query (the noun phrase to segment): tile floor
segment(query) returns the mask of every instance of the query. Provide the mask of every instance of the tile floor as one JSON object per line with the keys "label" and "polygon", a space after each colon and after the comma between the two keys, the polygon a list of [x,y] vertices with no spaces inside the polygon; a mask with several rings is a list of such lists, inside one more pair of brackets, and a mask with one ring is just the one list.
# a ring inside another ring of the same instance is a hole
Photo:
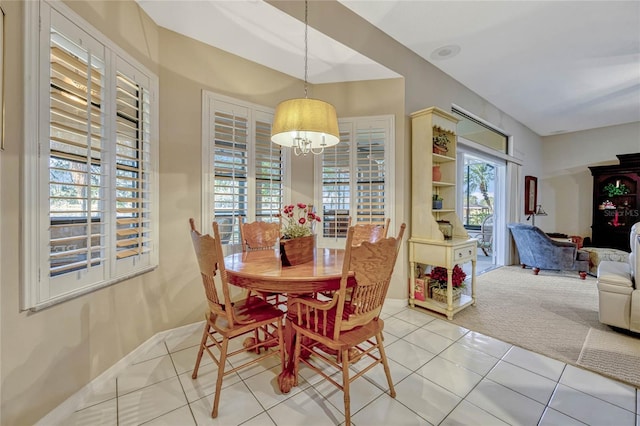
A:
{"label": "tile floor", "polygon": [[[635,388],[462,328],[419,310],[403,308],[398,310],[385,309],[382,316],[385,320],[385,342],[397,395],[395,400],[388,395],[386,381],[382,367],[378,366],[352,384],[351,399],[352,423],[356,425],[588,425],[640,426],[640,393]],[[287,394],[281,394],[277,389],[278,360],[226,376],[223,386],[219,416],[216,420],[210,417],[216,373],[213,362],[205,355],[198,379],[192,380],[191,375],[200,337],[200,329],[187,337],[169,336],[100,391],[92,394],[64,424],[69,425],[272,425],[336,425],[344,423],[342,394],[333,386],[302,369],[300,385]]]}

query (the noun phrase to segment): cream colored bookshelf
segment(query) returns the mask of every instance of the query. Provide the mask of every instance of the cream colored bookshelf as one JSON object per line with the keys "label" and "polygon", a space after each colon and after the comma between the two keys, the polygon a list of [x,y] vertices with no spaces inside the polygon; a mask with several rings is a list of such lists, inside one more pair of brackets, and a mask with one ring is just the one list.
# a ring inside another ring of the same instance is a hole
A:
{"label": "cream colored bookshelf", "polygon": [[[454,314],[475,303],[476,267],[477,240],[471,239],[456,213],[456,197],[457,182],[456,157],[457,145],[456,126],[458,119],[452,115],[434,106],[411,114],[412,134],[412,205],[411,234],[409,242],[410,281],[409,302],[412,307],[417,305],[446,315],[448,319],[452,319]],[[443,303],[427,297],[423,300],[415,299],[416,264],[432,267],[438,266],[446,268],[448,277],[447,288],[447,302]],[[454,301],[451,281],[453,267],[470,261],[472,265],[471,275],[466,281],[471,287],[470,295],[462,294],[459,299]],[[447,152],[434,152],[434,139],[447,137]],[[446,240],[437,221],[448,221],[452,226],[452,237]],[[443,198],[442,209],[433,210],[433,194]],[[433,182],[432,173],[434,164],[440,166],[441,179]]]}

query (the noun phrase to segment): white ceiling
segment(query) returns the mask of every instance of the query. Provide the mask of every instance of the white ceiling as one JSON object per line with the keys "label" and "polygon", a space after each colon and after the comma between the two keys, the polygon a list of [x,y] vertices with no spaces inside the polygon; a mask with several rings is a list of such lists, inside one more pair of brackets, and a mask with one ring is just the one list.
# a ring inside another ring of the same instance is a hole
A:
{"label": "white ceiling", "polygon": [[[513,1],[340,0],[341,3],[440,69],[542,136],[640,121],[640,1]],[[159,25],[300,79],[304,79],[304,23],[260,0],[197,0],[136,0],[146,12]],[[309,27],[309,82],[314,83],[366,80],[399,77],[396,73]],[[442,57],[436,52],[443,47],[460,51],[457,55]],[[309,6],[309,16],[313,14],[313,0]]]}

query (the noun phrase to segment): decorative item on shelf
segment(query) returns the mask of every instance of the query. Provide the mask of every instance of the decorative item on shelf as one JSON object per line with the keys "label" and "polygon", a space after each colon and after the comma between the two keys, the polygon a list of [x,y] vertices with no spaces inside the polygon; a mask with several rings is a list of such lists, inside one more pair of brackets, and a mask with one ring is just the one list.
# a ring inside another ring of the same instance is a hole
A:
{"label": "decorative item on shelf", "polygon": [[282,102],[276,107],[271,132],[271,140],[278,145],[292,148],[295,155],[306,155],[310,153],[317,155],[322,153],[326,147],[330,147],[339,144],[339,132],[336,111],[334,106],[326,102],[316,99],[307,98],[308,86],[307,78],[308,74],[308,1],[305,2],[304,67],[304,98],[289,99]]}
{"label": "decorative item on shelf", "polygon": [[607,193],[609,197],[624,195],[628,194],[630,191],[628,187],[623,183],[620,182],[618,179],[615,184],[611,183],[607,184],[602,190]]}
{"label": "decorative item on shelf", "polygon": [[[447,303],[447,270],[443,267],[435,267],[431,270],[429,284],[429,292],[433,300],[443,303]],[[459,300],[465,285],[466,274],[459,265],[455,265],[452,274],[452,291],[453,301]]]}
{"label": "decorative item on shelf", "polygon": [[443,205],[443,200],[439,195],[435,194],[433,196],[433,201],[432,208],[433,210],[437,210],[442,209]]}
{"label": "decorative item on shelf", "polygon": [[449,144],[449,140],[447,134],[444,132],[440,132],[438,133],[434,133],[433,140],[433,153],[444,155],[448,152]]}
{"label": "decorative item on shelf", "polygon": [[616,207],[610,200],[606,200],[601,204],[599,206],[599,210],[603,210],[616,209]]}
{"label": "decorative item on shelf", "polygon": [[447,240],[452,239],[453,230],[453,226],[449,221],[443,220],[439,220],[437,221],[439,228],[439,229],[442,233],[446,241]]}
{"label": "decorative item on shelf", "polygon": [[311,205],[307,205],[303,203],[298,203],[295,205],[288,205],[284,207],[281,216],[283,220],[282,236],[280,240],[280,255],[283,266],[292,266],[312,261],[314,257],[315,237],[313,230],[315,222],[320,222],[320,217],[315,214]]}
{"label": "decorative item on shelf", "polygon": [[438,182],[441,181],[442,173],[439,165],[433,165],[432,168],[432,178],[434,182]]}
{"label": "decorative item on shelf", "polygon": [[414,284],[413,295],[414,293],[414,299],[422,301],[425,301],[427,297],[427,290],[428,288],[425,281],[425,276],[423,270],[422,265],[418,264],[416,266],[416,276]]}

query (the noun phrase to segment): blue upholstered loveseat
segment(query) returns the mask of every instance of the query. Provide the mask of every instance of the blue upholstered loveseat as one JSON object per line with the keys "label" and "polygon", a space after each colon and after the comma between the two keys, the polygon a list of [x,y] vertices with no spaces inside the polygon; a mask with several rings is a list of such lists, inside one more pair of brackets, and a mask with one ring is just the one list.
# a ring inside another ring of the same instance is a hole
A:
{"label": "blue upholstered loveseat", "polygon": [[541,269],[550,270],[577,270],[581,278],[585,279],[587,271],[589,270],[589,257],[588,253],[577,249],[576,244],[569,242],[557,241],[553,240],[541,230],[534,226],[518,223],[511,223],[507,225],[511,232],[513,237],[519,254],[520,262],[524,267],[528,266],[532,268],[536,276]]}

